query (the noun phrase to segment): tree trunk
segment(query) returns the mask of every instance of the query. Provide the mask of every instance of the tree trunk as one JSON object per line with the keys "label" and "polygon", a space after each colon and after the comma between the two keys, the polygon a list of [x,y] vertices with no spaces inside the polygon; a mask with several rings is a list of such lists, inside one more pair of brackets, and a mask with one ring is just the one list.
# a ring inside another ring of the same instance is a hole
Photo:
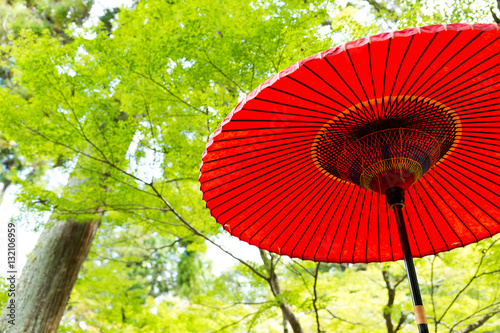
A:
{"label": "tree trunk", "polygon": [[29,256],[26,267],[17,285],[16,300],[16,317],[15,326],[10,326],[5,311],[2,315],[0,331],[5,332],[32,332],[41,333],[56,332],[78,274],[87,255],[99,225],[97,221],[82,223],[71,221],[62,222],[57,220],[44,230],[36,246]]}
{"label": "tree trunk", "polygon": [[386,307],[385,305],[383,311],[383,316],[385,320],[388,333],[394,333],[394,328],[392,320],[392,314],[393,306],[395,298],[395,288],[389,276],[389,273],[385,266],[383,270],[382,269],[382,274],[385,282],[388,293],[388,299]]}
{"label": "tree trunk", "polygon": [[[260,254],[267,272],[269,276],[268,282],[271,288],[271,290],[274,296],[281,294],[281,290],[278,278],[275,272],[275,267],[273,261],[268,258],[266,253],[264,250],[260,250]],[[294,333],[303,333],[302,328],[298,319],[293,312],[292,308],[284,301],[280,302],[280,307],[282,311],[284,326],[288,320],[291,326]],[[284,331],[286,332],[286,325]]]}
{"label": "tree trunk", "polygon": [[289,305],[284,302],[280,305],[280,307],[284,316],[290,324],[294,333],[303,333],[302,327],[301,327],[300,323],[297,318],[294,314],[292,309]]}
{"label": "tree trunk", "polygon": [[396,289],[400,283],[406,279],[406,275],[404,275],[397,280],[393,281],[390,276],[389,271],[386,265],[382,270],[382,275],[385,282],[388,293],[388,300],[386,305],[383,309],[383,317],[384,317],[388,333],[397,333],[403,326],[406,321],[408,316],[410,313],[401,312],[399,321],[395,329],[393,323],[392,316],[394,308],[393,308],[395,300],[396,293]]}
{"label": "tree trunk", "polygon": [[[80,270],[89,252],[91,245],[99,226],[98,220],[79,222],[69,219],[63,222],[52,218],[47,224],[28,260],[16,287],[16,319],[15,326],[11,326],[8,322],[7,312],[5,307],[0,322],[0,332],[26,332],[43,333],[56,332],[64,312]],[[124,156],[129,146],[135,132],[135,127],[128,127],[127,131],[116,134],[120,136],[120,143],[115,149],[115,156]],[[86,180],[71,174],[65,191],[77,191],[86,184]],[[126,120],[128,116],[125,112],[120,111],[118,116],[113,120],[117,123]],[[102,215],[105,211],[100,207],[95,207],[95,216]],[[87,161],[82,158],[78,163],[77,167],[86,166]],[[105,166],[102,175],[103,182],[109,175],[104,171],[110,167]],[[106,192],[111,191],[111,188],[105,187]],[[101,124],[100,128],[104,129],[106,124]]]}
{"label": "tree trunk", "polygon": [[4,181],[2,185],[2,189],[0,191],[0,205],[3,202],[4,196],[8,188],[11,184],[11,181]]}

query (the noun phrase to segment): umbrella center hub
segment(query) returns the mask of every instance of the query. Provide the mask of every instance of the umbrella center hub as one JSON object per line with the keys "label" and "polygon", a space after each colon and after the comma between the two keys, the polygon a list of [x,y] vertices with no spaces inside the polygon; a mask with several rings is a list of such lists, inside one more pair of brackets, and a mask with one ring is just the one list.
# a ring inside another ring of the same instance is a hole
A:
{"label": "umbrella center hub", "polygon": [[348,144],[341,153],[337,162],[337,169],[342,179],[349,181],[374,192],[383,193],[389,188],[396,187],[406,189],[412,185],[436,163],[440,156],[440,143],[432,136],[419,130],[404,128],[382,130],[372,133]]}
{"label": "umbrella center hub", "polygon": [[406,190],[450,152],[457,143],[460,124],[456,115],[451,109],[440,103],[426,98],[410,96],[398,96],[365,102],[350,108],[323,126],[313,145],[312,152],[317,167],[330,175],[383,195],[388,188],[399,187]]}

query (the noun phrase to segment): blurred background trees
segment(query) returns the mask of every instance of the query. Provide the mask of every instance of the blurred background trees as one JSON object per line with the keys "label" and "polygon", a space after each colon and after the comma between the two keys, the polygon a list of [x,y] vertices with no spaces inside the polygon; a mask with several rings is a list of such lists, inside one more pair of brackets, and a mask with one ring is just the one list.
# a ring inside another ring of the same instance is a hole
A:
{"label": "blurred background trees", "polygon": [[[383,31],[430,24],[494,21],[495,3],[410,1],[358,1],[352,2],[298,1],[139,1],[133,9],[108,9],[98,25],[85,29],[80,27],[88,17],[92,1],[1,1],[0,18],[3,22],[0,105],[0,126],[3,170],[0,181],[18,180],[23,186],[18,198],[26,211],[53,213],[20,278],[26,312],[17,312],[24,330],[38,332],[76,332],[413,332],[415,327],[403,263],[356,265],[320,264],[262,253],[250,261],[237,251],[227,251],[223,231],[204,206],[197,179],[201,156],[208,138],[238,101],[269,77],[301,59],[341,43]],[[494,332],[500,329],[499,249],[495,239],[417,261],[422,291],[432,332]],[[64,189],[49,189],[44,182],[10,175],[25,170],[50,169],[62,165],[72,176]],[[222,273],[211,270],[214,259],[206,255],[207,246],[221,249],[221,254],[239,263]],[[61,296],[57,306],[47,300],[54,293]],[[3,323],[3,330],[19,331]]]}

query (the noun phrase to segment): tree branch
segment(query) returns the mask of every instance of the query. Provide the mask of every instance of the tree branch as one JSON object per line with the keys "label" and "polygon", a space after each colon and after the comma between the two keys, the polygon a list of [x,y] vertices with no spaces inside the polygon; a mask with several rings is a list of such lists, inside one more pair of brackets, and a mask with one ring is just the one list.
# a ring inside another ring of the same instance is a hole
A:
{"label": "tree branch", "polygon": [[[500,312],[500,310],[498,307],[500,304],[500,302],[495,302],[483,308],[477,310],[468,316],[462,319],[457,322],[449,329],[449,333],[453,333],[454,329],[459,325],[464,322],[470,319],[478,316],[478,313],[480,313],[492,307],[496,307],[493,311],[485,315],[483,315],[481,319],[476,322],[471,324],[464,329],[465,330],[469,328],[475,327],[474,330],[482,325],[489,319]],[[486,317],[491,314],[482,324],[478,326],[473,326],[477,324],[478,324]],[[462,331],[458,331],[458,333],[462,332],[463,330]]]}
{"label": "tree branch", "polygon": [[482,275],[482,272],[480,275],[479,272],[485,257],[488,252],[499,239],[495,239],[489,246],[486,250],[484,250],[476,269],[475,273],[465,286],[457,293],[453,299],[444,312],[439,318],[436,322],[440,323],[450,309],[461,295],[461,294],[465,292],[468,288],[478,277]]}
{"label": "tree branch", "polygon": [[317,293],[317,283],[319,272],[320,264],[322,263],[318,262],[316,265],[316,268],[314,276],[314,280],[313,289],[314,293],[312,302],[315,313],[317,328],[317,333],[321,333],[319,317],[318,309],[316,303],[318,298]]}
{"label": "tree branch", "polygon": [[332,311],[327,308],[322,308],[325,310],[335,319],[354,325],[367,326],[364,323],[354,322],[344,319],[335,315]]}
{"label": "tree branch", "polygon": [[398,332],[400,330],[402,326],[405,322],[410,313],[411,312],[401,312],[401,316],[396,327],[394,331],[394,333]]}
{"label": "tree branch", "polygon": [[218,248],[222,251],[238,261],[242,264],[247,267],[255,274],[261,278],[267,281],[270,279],[267,277],[258,271],[252,266],[248,263],[242,259],[235,256],[233,254],[226,250],[221,246],[216,243],[207,236],[198,230],[181,216],[164,197],[160,194],[156,188],[153,183],[149,183],[148,186],[155,192],[158,197],[182,223],[184,226],[196,235],[201,237]]}
{"label": "tree branch", "polygon": [[475,330],[483,325],[491,318],[497,314],[500,313],[500,310],[497,310],[497,311],[490,313],[487,314],[482,317],[477,321],[468,325],[465,329],[455,332],[458,333],[469,333]]}

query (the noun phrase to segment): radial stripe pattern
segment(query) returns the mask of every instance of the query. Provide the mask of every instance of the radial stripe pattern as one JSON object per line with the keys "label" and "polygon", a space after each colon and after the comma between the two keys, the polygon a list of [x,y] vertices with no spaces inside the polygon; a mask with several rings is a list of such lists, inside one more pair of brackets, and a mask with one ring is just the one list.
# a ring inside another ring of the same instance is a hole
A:
{"label": "radial stripe pattern", "polygon": [[404,116],[411,112],[413,117],[424,117],[431,126],[434,109],[449,117],[454,140],[447,143],[445,155],[407,191],[405,215],[411,250],[414,258],[450,250],[490,237],[500,231],[500,31],[496,24],[452,24],[416,28],[373,36],[342,45],[303,60],[272,77],[256,89],[233,110],[211,136],[203,155],[200,178],[203,197],[212,215],[228,232],[246,242],[275,253],[308,260],[327,262],[379,262],[399,260],[403,258],[396,222],[383,196],[340,179],[320,166],[315,145],[331,124],[339,131],[385,119]]}

